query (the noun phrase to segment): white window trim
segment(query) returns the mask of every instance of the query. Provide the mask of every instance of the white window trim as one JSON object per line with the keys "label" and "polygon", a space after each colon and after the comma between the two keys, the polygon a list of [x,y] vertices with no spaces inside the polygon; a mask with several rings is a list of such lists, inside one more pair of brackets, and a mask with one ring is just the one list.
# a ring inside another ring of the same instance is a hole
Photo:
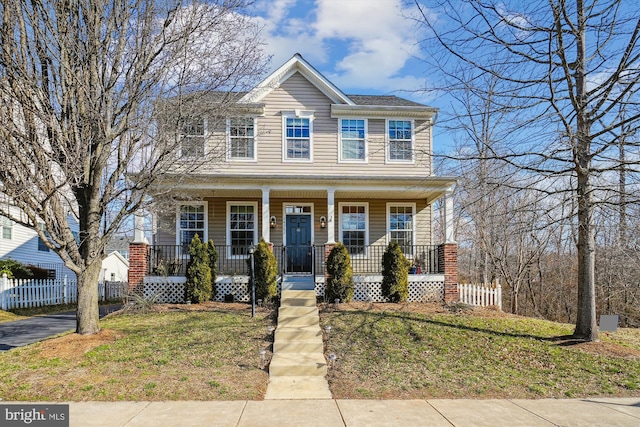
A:
{"label": "white window trim", "polygon": [[176,246],[182,246],[182,242],[180,240],[180,231],[182,230],[180,226],[180,208],[187,205],[194,206],[204,206],[204,236],[199,236],[202,241],[204,242],[208,241],[208,201],[184,201],[178,203],[176,207],[176,228],[175,232],[176,238]]}
{"label": "white window trim", "polygon": [[262,216],[258,211],[258,203],[254,201],[226,201],[225,223],[226,233],[227,259],[245,259],[246,255],[232,255],[231,239],[230,216],[230,210],[231,206],[253,206],[254,210],[254,222],[253,245],[258,245],[258,240],[259,220]]}
{"label": "white window trim", "polygon": [[[338,120],[338,163],[357,163],[361,164],[364,163],[368,163],[368,139],[369,135],[368,130],[368,119],[366,119],[355,117],[339,117]],[[364,159],[343,159],[342,157],[343,153],[342,140],[342,120],[364,120]]]}
{"label": "white window trim", "polygon": [[[412,245],[416,247],[416,203],[387,202],[386,207],[386,242],[387,246],[391,241],[390,236],[391,232],[390,227],[390,211],[391,207],[411,207],[412,211],[412,220],[413,224],[412,231]],[[407,258],[412,259],[414,255],[408,255]]]}
{"label": "white window trim", "polygon": [[[206,157],[208,153],[208,121],[205,117],[203,120],[203,136],[202,134],[203,140],[203,157]],[[190,136],[201,136],[199,135],[192,135],[190,134],[186,135],[182,133],[181,129],[178,135],[179,139],[179,157],[182,159],[190,159],[196,157],[183,156],[182,149],[182,138]]]}
{"label": "white window trim", "polygon": [[[282,209],[283,214],[282,215],[283,226],[282,227],[282,236],[283,246],[287,246],[286,235],[287,237],[286,223],[287,225],[286,217],[289,215],[306,215],[310,216],[311,220],[311,244],[314,245],[315,243],[315,218],[314,203],[283,202]],[[287,206],[310,206],[310,213],[287,213],[286,210]]]}
{"label": "white window trim", "polygon": [[[313,163],[313,138],[314,111],[295,110],[293,111],[282,111],[282,160],[283,162],[302,163]],[[309,119],[309,159],[289,159],[287,156],[287,147],[286,124],[286,118],[305,118]]]}
{"label": "white window trim", "polygon": [[[14,232],[14,222],[10,219],[6,217],[2,216],[0,216],[0,239],[5,240],[13,240]],[[10,237],[8,238],[4,238],[4,230],[6,227],[9,231]]]}
{"label": "white window trim", "polygon": [[344,245],[343,239],[342,208],[344,206],[363,206],[365,209],[365,234],[364,245],[365,247],[364,254],[360,255],[349,255],[353,258],[360,259],[364,259],[368,258],[368,251],[367,249],[369,245],[369,231],[370,227],[369,218],[369,202],[339,202],[338,205],[339,221],[338,229],[340,240]]}
{"label": "white window trim", "polygon": [[[257,137],[257,117],[245,117],[239,116],[237,117],[233,117],[227,118],[226,123],[226,131],[227,153],[227,160],[233,162],[257,162],[258,155],[257,150],[258,150]],[[254,130],[253,141],[253,157],[251,158],[233,157],[231,154],[232,150],[231,149],[230,123],[232,119],[236,119],[241,118],[253,119],[253,126]]]}
{"label": "white window trim", "polygon": [[[414,164],[416,156],[415,153],[416,142],[415,139],[415,120],[407,118],[389,118],[385,120],[385,163],[396,164]],[[390,159],[390,148],[389,125],[389,121],[409,121],[411,124],[411,160],[402,160]]]}

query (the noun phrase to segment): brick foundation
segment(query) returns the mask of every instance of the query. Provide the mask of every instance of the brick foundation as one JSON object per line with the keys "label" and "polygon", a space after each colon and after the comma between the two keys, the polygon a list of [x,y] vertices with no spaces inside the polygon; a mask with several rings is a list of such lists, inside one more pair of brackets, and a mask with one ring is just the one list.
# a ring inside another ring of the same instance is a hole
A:
{"label": "brick foundation", "polygon": [[458,283],[458,267],[457,244],[453,243],[447,243],[439,245],[438,250],[439,265],[440,273],[444,273],[444,302],[447,304],[458,302],[459,298],[457,285]]}

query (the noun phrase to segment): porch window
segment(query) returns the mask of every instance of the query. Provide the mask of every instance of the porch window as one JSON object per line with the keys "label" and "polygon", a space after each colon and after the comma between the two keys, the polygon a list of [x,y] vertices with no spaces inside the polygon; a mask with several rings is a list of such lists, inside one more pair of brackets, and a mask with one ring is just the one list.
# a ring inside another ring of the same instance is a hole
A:
{"label": "porch window", "polygon": [[197,234],[202,241],[206,241],[207,237],[207,203],[202,203],[184,204],[179,206],[177,232],[178,244],[182,246],[184,251],[188,252],[189,245],[194,236]]}
{"label": "porch window", "polygon": [[342,242],[347,248],[351,256],[362,256],[367,255],[365,251],[368,244],[368,204],[341,204],[339,205],[340,213],[340,234]]}
{"label": "porch window", "polygon": [[0,227],[1,231],[0,236],[2,239],[11,240],[12,238],[13,225],[13,221],[5,217],[1,216],[0,217]]}
{"label": "porch window", "polygon": [[283,132],[284,136],[283,147],[285,160],[310,161],[312,149],[312,139],[313,125],[312,127],[313,112],[306,112],[298,111],[291,113],[283,113]]}
{"label": "porch window", "polygon": [[228,132],[229,158],[233,160],[255,160],[255,118],[233,118],[228,120]]}
{"label": "porch window", "polygon": [[340,137],[339,141],[340,149],[340,161],[366,161],[366,120],[362,119],[340,119]]}
{"label": "porch window", "polygon": [[257,237],[257,223],[256,219],[257,203],[237,203],[229,202],[227,205],[228,216],[227,231],[227,243],[230,247],[230,256],[247,256],[249,247],[255,244]]}
{"label": "porch window", "polygon": [[198,159],[204,156],[205,150],[204,151],[205,142],[206,124],[204,119],[193,119],[183,122],[180,137],[180,154],[182,158]]}
{"label": "porch window", "polygon": [[410,120],[387,120],[388,148],[388,161],[413,161],[413,122]]}
{"label": "porch window", "polygon": [[414,219],[415,206],[410,204],[404,205],[400,205],[388,204],[388,219],[389,241],[396,241],[401,247],[405,255],[409,256],[413,255],[414,233],[415,232]]}

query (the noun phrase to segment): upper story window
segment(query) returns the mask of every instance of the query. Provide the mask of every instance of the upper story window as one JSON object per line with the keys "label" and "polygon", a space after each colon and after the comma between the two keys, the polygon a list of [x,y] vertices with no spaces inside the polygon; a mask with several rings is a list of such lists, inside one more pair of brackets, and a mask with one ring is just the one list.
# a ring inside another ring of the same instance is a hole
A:
{"label": "upper story window", "polygon": [[8,240],[12,240],[13,223],[14,222],[7,218],[6,217],[0,216],[0,230],[1,228],[0,238]]}
{"label": "upper story window", "polygon": [[409,120],[387,120],[387,128],[388,142],[387,157],[389,161],[400,161],[407,162],[413,160],[413,121]]}
{"label": "upper story window", "polygon": [[354,161],[361,162],[366,161],[366,133],[367,121],[363,119],[340,119],[339,147],[340,161]]}
{"label": "upper story window", "polygon": [[388,225],[389,241],[396,241],[401,247],[405,255],[412,256],[413,252],[415,225],[414,219],[415,213],[415,205],[411,204],[387,204],[388,218]]}
{"label": "upper story window", "polygon": [[351,256],[366,255],[366,248],[368,245],[368,204],[364,203],[342,203],[339,205],[340,215],[340,238]]}
{"label": "upper story window", "polygon": [[[51,251],[50,250],[49,248],[43,240],[38,236],[38,251],[47,252]],[[45,236],[49,237],[49,233],[46,231],[44,223],[39,223],[38,226],[40,230],[44,232]]]}
{"label": "upper story window", "polygon": [[283,133],[284,137],[283,146],[285,160],[311,161],[313,124],[313,112],[304,112],[299,111],[292,113],[283,113]]}
{"label": "upper story window", "polygon": [[183,250],[187,251],[193,237],[197,234],[202,241],[207,241],[207,202],[199,202],[180,205],[178,208],[177,234],[177,244],[183,246]]}
{"label": "upper story window", "polygon": [[190,119],[192,120],[185,121],[182,126],[180,138],[180,157],[197,159],[203,157],[205,152],[205,144],[206,124],[204,119]]}
{"label": "upper story window", "polygon": [[255,133],[255,118],[230,118],[227,123],[228,129],[228,147],[229,159],[234,160],[256,160]]}

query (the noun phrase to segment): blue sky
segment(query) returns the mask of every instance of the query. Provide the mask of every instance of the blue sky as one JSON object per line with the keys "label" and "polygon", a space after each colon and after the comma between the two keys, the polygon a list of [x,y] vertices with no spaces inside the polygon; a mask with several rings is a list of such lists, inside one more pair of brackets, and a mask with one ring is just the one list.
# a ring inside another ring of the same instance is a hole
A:
{"label": "blue sky", "polygon": [[256,19],[263,28],[262,34],[267,43],[266,52],[273,56],[271,64],[273,69],[281,65],[297,52],[347,94],[392,94],[430,104],[429,100],[408,92],[425,86],[426,65],[414,57],[421,55],[417,45],[421,31],[410,18],[417,11],[398,0],[256,0],[255,9]]}

